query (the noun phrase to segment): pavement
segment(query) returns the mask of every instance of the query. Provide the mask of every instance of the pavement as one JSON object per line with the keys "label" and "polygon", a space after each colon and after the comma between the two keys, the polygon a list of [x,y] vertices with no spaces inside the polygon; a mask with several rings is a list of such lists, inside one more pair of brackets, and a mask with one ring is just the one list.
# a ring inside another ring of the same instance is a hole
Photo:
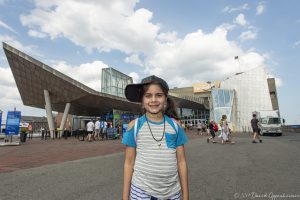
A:
{"label": "pavement", "polygon": [[[119,152],[123,152],[125,149],[124,145],[121,144],[121,139],[117,140],[97,140],[92,142],[84,141],[80,141],[82,138],[69,137],[68,139],[61,138],[52,140],[53,139],[42,140],[36,137],[31,140],[27,139],[25,143],[20,143],[20,146],[1,146],[0,153],[0,160],[4,162],[0,162],[0,173],[7,172],[11,172],[23,169],[31,168],[50,164],[59,163],[91,157],[101,156],[115,153]],[[187,135],[189,139],[193,139],[204,136],[198,135],[193,131],[187,131]],[[0,143],[4,143],[3,139]]]}
{"label": "pavement", "polygon": [[[53,200],[94,199],[121,199],[122,191],[124,152],[124,146],[117,140],[87,142],[72,138],[57,140],[42,140],[36,138],[18,146],[0,147],[0,200],[23,199]],[[300,199],[300,178],[299,174],[300,166],[300,133],[286,133],[281,137],[263,136],[263,143],[252,144],[249,135],[240,133],[234,135],[235,144],[214,144],[206,142],[206,136],[199,136],[193,131],[188,131],[189,142],[185,146],[189,172],[190,199],[214,199],[218,200],[229,199]]]}

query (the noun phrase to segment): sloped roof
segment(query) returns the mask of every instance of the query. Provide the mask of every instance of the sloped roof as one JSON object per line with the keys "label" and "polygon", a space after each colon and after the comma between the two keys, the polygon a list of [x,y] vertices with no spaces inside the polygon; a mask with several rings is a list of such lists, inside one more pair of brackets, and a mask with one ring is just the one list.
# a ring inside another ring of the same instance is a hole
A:
{"label": "sloped roof", "polygon": [[[72,114],[82,116],[98,116],[111,111],[114,109],[135,112],[140,112],[140,104],[129,102],[124,98],[96,91],[58,71],[39,61],[24,53],[5,43],[3,43],[3,47],[14,77],[24,105],[43,109],[45,108],[44,89],[49,91],[51,97],[52,111],[63,112],[66,104],[70,101],[71,105],[69,113]],[[180,108],[181,107],[196,109],[204,109],[203,105],[198,103],[176,97],[172,97]]]}

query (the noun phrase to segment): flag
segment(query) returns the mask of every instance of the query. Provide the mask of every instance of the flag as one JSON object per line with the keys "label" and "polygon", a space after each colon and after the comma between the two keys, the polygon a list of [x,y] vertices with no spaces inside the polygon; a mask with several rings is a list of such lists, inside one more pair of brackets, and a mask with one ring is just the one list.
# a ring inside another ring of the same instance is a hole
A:
{"label": "flag", "polygon": [[238,59],[240,57],[236,56],[235,55],[234,59]]}

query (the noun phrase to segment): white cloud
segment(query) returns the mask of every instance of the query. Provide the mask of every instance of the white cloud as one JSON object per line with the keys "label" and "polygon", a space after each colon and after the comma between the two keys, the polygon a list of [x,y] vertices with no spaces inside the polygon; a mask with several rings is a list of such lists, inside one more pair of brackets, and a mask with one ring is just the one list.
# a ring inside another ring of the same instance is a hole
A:
{"label": "white cloud", "polygon": [[247,22],[245,18],[244,14],[240,13],[242,14],[240,14],[235,18],[234,22],[242,26],[244,26],[248,23]]}
{"label": "white cloud", "polygon": [[23,104],[12,73],[10,68],[0,66],[0,72],[1,76],[0,81],[0,92],[1,90],[0,97],[0,108],[3,112],[2,119],[3,119],[2,123],[6,121],[6,115],[7,111],[14,110],[14,107],[15,108],[22,111],[22,115],[34,115],[38,116],[45,115],[45,111],[43,110],[25,106]]}
{"label": "white cloud", "polygon": [[245,4],[244,4],[240,6],[237,7],[227,6],[222,10],[222,12],[229,13],[237,11],[248,10],[249,8],[247,3]]}
{"label": "white cloud", "polygon": [[130,74],[129,72],[129,76],[133,78],[133,83],[138,83],[140,79],[139,75],[135,72],[131,72]]}
{"label": "white cloud", "polygon": [[175,40],[176,40],[177,36],[177,32],[173,31],[173,32],[160,33],[157,38],[158,38],[159,41],[164,42],[171,42]]}
{"label": "white cloud", "polygon": [[[14,33],[17,33],[14,29],[2,21],[0,19],[0,27],[2,27]],[[0,4],[1,4],[1,3],[0,2]]]}
{"label": "white cloud", "polygon": [[169,81],[171,86],[189,86],[195,82],[213,80],[221,80],[231,75],[239,70],[238,63],[233,59],[237,54],[244,58],[241,64],[245,69],[249,69],[260,66],[264,66],[264,57],[257,53],[252,51],[250,52],[245,52],[234,42],[227,39],[227,31],[223,26],[215,28],[214,32],[206,34],[199,30],[196,32],[188,34],[182,39],[178,39],[172,43],[163,44],[161,43],[157,45],[154,53],[146,58],[146,68],[145,70],[146,74],[154,74],[162,77]]}
{"label": "white cloud", "polygon": [[265,2],[260,2],[256,8],[256,15],[261,15],[265,10]]}
{"label": "white cloud", "polygon": [[130,56],[125,58],[125,62],[127,63],[131,63],[136,65],[143,66],[143,63],[139,57],[139,55],[137,54],[133,54]]}
{"label": "white cloud", "polygon": [[33,30],[29,30],[28,33],[29,36],[40,38],[45,38],[48,36],[44,33]]}
{"label": "white cloud", "polygon": [[63,61],[58,62],[52,67],[59,71],[76,80],[86,85],[95,90],[100,92],[101,90],[101,76],[102,68],[107,68],[108,66],[101,61],[95,61],[91,63],[88,63],[82,64],[78,66],[73,66],[69,65]]}
{"label": "white cloud", "polygon": [[225,23],[219,26],[219,28],[221,28],[229,32],[230,31],[232,31],[235,27],[236,29],[236,25],[227,23]]}
{"label": "white cloud", "polygon": [[240,36],[239,37],[239,38],[242,42],[248,40],[252,40],[256,39],[257,35],[258,34],[254,31],[248,30],[249,31],[242,32]]}
{"label": "white cloud", "polygon": [[92,49],[97,49],[100,51],[109,51],[113,49],[119,50],[126,53],[131,53],[146,52],[152,49],[154,41],[160,27],[150,22],[152,18],[152,14],[149,10],[143,9],[134,10],[136,4],[139,0],[129,0],[125,1],[121,0],[101,1],[91,0],[93,1],[77,1],[73,0],[59,1],[40,1],[36,0],[35,3],[36,8],[30,12],[30,14],[21,16],[21,23],[37,33],[45,34],[52,39],[63,37],[67,38],[77,45],[84,47],[89,51]]}
{"label": "white cloud", "polygon": [[[10,69],[11,68],[8,68],[0,67],[0,71],[1,77],[0,82],[1,80],[0,84],[1,82],[0,86],[3,87],[14,87],[16,86],[14,80],[12,73]],[[0,91],[2,91],[1,89]]]}
{"label": "white cloud", "polygon": [[43,55],[42,53],[38,51],[37,46],[33,45],[24,45],[13,37],[8,35],[0,35],[0,41],[7,43],[9,45],[13,46],[13,47],[18,49],[18,50],[26,52],[28,54],[30,54],[36,56],[43,57]]}
{"label": "white cloud", "polygon": [[[250,51],[244,50],[233,41],[228,40],[227,35],[228,31],[232,30],[237,25],[223,24],[210,33],[205,33],[200,29],[195,32],[189,33],[182,38],[178,37],[175,31],[162,32],[160,26],[152,23],[152,12],[143,8],[135,10],[135,6],[138,0],[123,1],[119,0],[105,1],[71,1],[73,0],[57,1],[35,1],[36,8],[31,11],[29,15],[23,15],[21,18],[23,25],[36,32],[45,34],[49,37],[53,39],[61,37],[71,40],[74,44],[79,45],[90,51],[94,49],[102,51],[118,50],[124,53],[126,57],[124,62],[134,63],[143,67],[145,75],[154,74],[165,78],[170,84],[170,86],[190,86],[193,82],[223,79],[238,71],[238,63],[233,59],[237,54],[241,57],[247,58],[242,65],[251,68],[259,66],[264,66],[265,58],[254,51]],[[247,23],[243,14],[240,14],[237,18],[237,23],[241,25],[246,25]],[[94,74],[89,74],[81,80],[84,84],[86,80],[94,80]],[[87,84],[100,87],[100,83],[92,82]],[[237,8],[228,8],[228,12],[232,12],[237,10]],[[244,4],[241,8],[248,9],[248,5]],[[248,39],[253,38],[253,34],[248,34]],[[100,75],[95,77],[95,81],[99,81]],[[62,66],[67,65],[62,62]],[[76,77],[76,73],[71,75]],[[66,69],[65,73],[69,73]]]}
{"label": "white cloud", "polygon": [[275,78],[276,87],[282,87],[284,84],[281,78]]}

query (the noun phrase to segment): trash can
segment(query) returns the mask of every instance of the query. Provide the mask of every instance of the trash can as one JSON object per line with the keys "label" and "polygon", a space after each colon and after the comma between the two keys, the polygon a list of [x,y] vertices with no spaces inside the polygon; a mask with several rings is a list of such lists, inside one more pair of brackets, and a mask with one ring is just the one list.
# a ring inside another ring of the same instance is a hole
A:
{"label": "trash can", "polygon": [[26,141],[27,136],[27,132],[21,132],[20,135],[20,141],[23,143],[27,142]]}
{"label": "trash can", "polygon": [[64,140],[65,139],[67,139],[69,135],[69,131],[67,130],[66,129],[63,133]]}

